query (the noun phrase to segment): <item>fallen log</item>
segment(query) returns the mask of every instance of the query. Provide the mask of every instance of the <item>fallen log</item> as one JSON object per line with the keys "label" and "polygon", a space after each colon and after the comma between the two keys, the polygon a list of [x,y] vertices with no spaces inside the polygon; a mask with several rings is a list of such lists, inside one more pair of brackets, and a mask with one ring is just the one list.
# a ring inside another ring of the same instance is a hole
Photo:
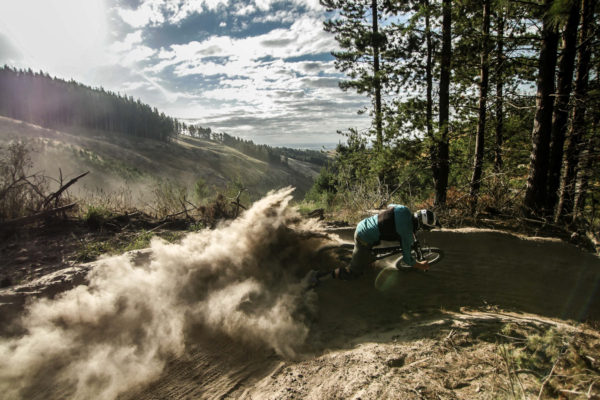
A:
{"label": "fallen log", "polygon": [[319,208],[312,211],[307,214],[307,217],[312,218],[318,218],[319,220],[323,220],[324,218],[324,210],[323,208]]}
{"label": "fallen log", "polygon": [[48,210],[43,211],[39,213],[32,215],[18,218],[2,222],[0,222],[0,230],[1,230],[13,227],[17,225],[25,225],[39,220],[60,212],[65,211],[74,207],[78,203],[72,203],[67,205]]}

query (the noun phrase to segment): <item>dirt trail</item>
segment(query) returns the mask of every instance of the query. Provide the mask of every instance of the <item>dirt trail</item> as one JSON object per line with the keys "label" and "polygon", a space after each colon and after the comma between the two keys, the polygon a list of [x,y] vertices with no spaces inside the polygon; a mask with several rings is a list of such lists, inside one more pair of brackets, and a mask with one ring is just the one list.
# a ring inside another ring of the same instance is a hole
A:
{"label": "dirt trail", "polygon": [[[467,326],[491,326],[499,329],[505,319],[535,314],[535,318],[552,325],[555,319],[600,320],[600,261],[596,256],[582,252],[574,246],[555,240],[538,238],[528,239],[496,231],[463,229],[430,232],[424,237],[430,245],[445,249],[445,259],[426,273],[397,271],[389,266],[394,261],[380,262],[373,271],[359,280],[350,282],[328,281],[318,288],[319,311],[312,323],[304,354],[297,360],[282,360],[269,350],[241,349],[239,343],[207,338],[188,351],[185,359],[172,362],[157,381],[144,390],[131,393],[127,398],[252,398],[256,399],[307,398],[356,398],[369,399],[392,398],[420,398],[421,394],[407,388],[407,381],[416,387],[432,378],[418,374],[419,365],[409,365],[422,359],[434,357],[430,352],[450,334]],[[485,398],[487,394],[475,392],[475,384],[458,391],[445,381],[451,387],[435,393],[445,398]],[[465,308],[486,309],[514,310],[516,316],[504,316],[491,312],[486,314],[465,312]],[[443,352],[447,369],[457,368],[457,362]],[[352,231],[338,232],[343,239],[349,239]],[[398,377],[399,370],[413,377],[403,380]],[[460,374],[446,373],[447,379],[460,379]]]}
{"label": "dirt trail", "polygon": [[[149,251],[102,260],[20,286],[0,290],[2,320],[23,313],[23,306],[36,296],[56,296],[55,300],[32,301],[23,321],[24,329],[4,329],[0,344],[0,387],[8,398],[65,398],[147,399],[172,398],[285,398],[497,398],[501,385],[497,380],[500,362],[490,337],[508,320],[521,319],[533,327],[538,325],[557,326],[561,320],[600,322],[600,259],[557,240],[526,239],[502,232],[470,229],[433,231],[424,236],[428,244],[444,249],[445,259],[426,273],[389,268],[393,261],[381,262],[359,280],[348,282],[330,281],[304,294],[300,279],[310,268],[334,268],[336,263],[316,250],[328,241],[320,227],[302,221],[297,212],[288,208],[290,189],[274,193],[257,204],[241,218],[212,231],[188,235],[180,244],[153,243]],[[341,240],[349,240],[353,230],[335,231]],[[535,389],[535,382],[523,381],[522,386]]]}
{"label": "dirt trail", "polygon": [[592,254],[582,252],[574,246],[557,240],[538,238],[523,238],[502,232],[470,229],[433,231],[426,235],[427,243],[445,250],[445,257],[442,263],[432,266],[429,273],[420,273],[410,270],[404,273],[386,269],[376,280],[378,288],[394,305],[406,304],[409,309],[433,307],[455,310],[467,306],[480,307],[486,304],[493,305],[506,309],[552,317],[582,321],[587,319],[600,320],[600,259]]}

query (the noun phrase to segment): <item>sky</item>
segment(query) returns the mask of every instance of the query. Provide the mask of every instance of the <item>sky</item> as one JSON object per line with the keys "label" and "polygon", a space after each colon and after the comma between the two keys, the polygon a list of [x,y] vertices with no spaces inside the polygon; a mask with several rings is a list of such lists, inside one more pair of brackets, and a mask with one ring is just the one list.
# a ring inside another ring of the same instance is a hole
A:
{"label": "sky", "polygon": [[369,104],[366,96],[340,90],[337,82],[345,77],[335,69],[331,51],[338,49],[333,36],[322,29],[326,11],[314,0],[0,0],[0,64],[46,72],[52,76],[132,96],[175,118],[264,144],[295,147],[331,145],[345,140],[336,130],[367,129],[370,123],[366,115],[356,112]]}

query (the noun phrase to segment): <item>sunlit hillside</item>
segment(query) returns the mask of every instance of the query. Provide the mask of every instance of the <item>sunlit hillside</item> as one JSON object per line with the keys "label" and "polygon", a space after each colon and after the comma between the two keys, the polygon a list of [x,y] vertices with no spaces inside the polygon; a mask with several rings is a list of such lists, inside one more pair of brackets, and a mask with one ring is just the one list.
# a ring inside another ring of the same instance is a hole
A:
{"label": "sunlit hillside", "polygon": [[251,157],[217,141],[178,135],[168,142],[130,137],[82,128],[71,127],[66,131],[49,129],[9,118],[0,117],[0,146],[4,146],[13,140],[29,140],[32,151],[33,172],[43,172],[47,176],[65,181],[86,171],[91,172],[72,189],[74,194],[81,197],[116,194],[129,199],[136,206],[143,206],[152,202],[152,195],[158,185],[170,184],[185,189],[192,200],[198,191],[207,196],[223,189],[245,187],[252,199],[271,190],[291,185],[296,187],[296,196],[302,196],[310,187],[320,167],[304,161],[290,159],[285,163],[270,163]]}

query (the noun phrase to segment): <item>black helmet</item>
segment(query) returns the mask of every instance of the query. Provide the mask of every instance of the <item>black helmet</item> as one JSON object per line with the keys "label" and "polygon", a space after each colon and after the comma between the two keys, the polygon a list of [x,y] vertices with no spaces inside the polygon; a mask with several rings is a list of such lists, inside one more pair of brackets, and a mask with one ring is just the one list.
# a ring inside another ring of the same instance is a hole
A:
{"label": "black helmet", "polygon": [[438,220],[434,212],[430,210],[423,209],[414,213],[414,217],[417,222],[415,229],[423,229],[428,230],[432,229],[436,227],[442,227]]}

